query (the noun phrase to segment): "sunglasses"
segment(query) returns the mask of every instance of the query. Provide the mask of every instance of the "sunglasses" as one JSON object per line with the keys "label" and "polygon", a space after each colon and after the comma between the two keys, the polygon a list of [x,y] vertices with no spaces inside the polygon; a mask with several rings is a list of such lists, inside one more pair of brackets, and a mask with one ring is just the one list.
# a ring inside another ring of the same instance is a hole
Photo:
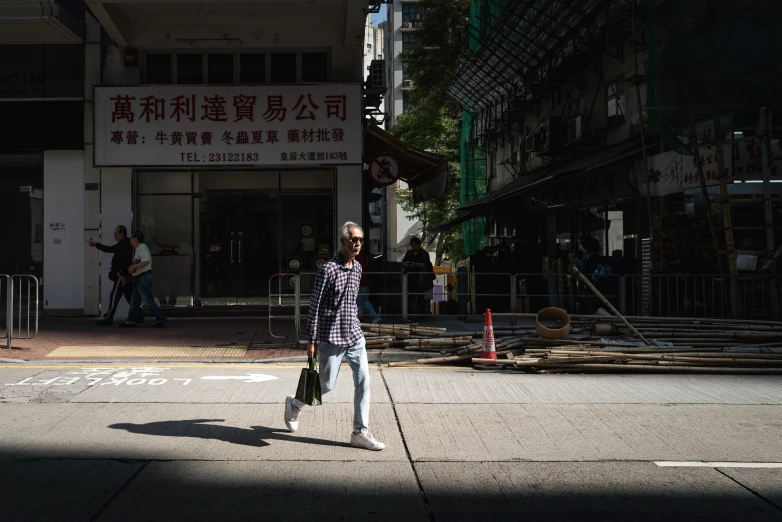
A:
{"label": "sunglasses", "polygon": [[363,244],[365,240],[364,237],[354,236],[349,239],[350,242],[354,244],[361,243]]}

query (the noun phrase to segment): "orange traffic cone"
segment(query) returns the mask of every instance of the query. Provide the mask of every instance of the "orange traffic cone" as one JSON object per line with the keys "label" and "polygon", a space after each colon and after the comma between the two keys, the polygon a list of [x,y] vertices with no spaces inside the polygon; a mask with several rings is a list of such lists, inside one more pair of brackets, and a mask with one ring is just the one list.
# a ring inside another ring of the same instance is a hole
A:
{"label": "orange traffic cone", "polygon": [[480,355],[480,359],[491,359],[496,360],[497,358],[493,328],[491,313],[490,309],[487,309],[484,316],[484,323],[483,344],[482,351]]}

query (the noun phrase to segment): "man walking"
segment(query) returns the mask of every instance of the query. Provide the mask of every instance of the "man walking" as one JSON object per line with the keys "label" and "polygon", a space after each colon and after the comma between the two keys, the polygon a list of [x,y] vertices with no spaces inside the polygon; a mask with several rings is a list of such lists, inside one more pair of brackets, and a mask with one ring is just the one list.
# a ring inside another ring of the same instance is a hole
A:
{"label": "man walking", "polygon": [[127,320],[119,327],[136,327],[137,323],[143,319],[140,308],[142,302],[149,311],[153,314],[156,319],[155,327],[163,327],[168,323],[168,319],[156,303],[152,295],[153,280],[152,275],[152,261],[149,249],[144,242],[143,232],[137,231],[132,234],[130,241],[135,250],[132,263],[128,269],[132,277],[133,292]]}
{"label": "man walking", "polygon": [[112,246],[106,246],[98,242],[89,241],[89,246],[94,247],[103,252],[109,253],[113,254],[111,264],[110,272],[108,277],[113,284],[109,300],[109,310],[102,318],[95,323],[98,325],[112,325],[115,314],[122,296],[130,303],[133,290],[132,286],[128,285],[123,285],[122,278],[127,276],[127,271],[132,261],[133,253],[133,248],[127,236],[127,230],[125,226],[119,225],[114,232],[114,237],[116,244]]}
{"label": "man walking", "polygon": [[[308,319],[309,341],[307,352],[308,357],[318,356],[321,390],[324,395],[333,389],[342,361],[346,356],[353,374],[354,386],[354,418],[350,444],[356,447],[378,451],[385,448],[385,444],[374,439],[368,429],[370,397],[370,380],[365,341],[359,322],[356,302],[362,273],[361,265],[355,260],[364,241],[363,231],[356,223],[346,222],[340,229],[341,250],[320,268],[317,274],[311,297]],[[291,432],[297,431],[304,404],[290,396],[286,398],[284,421]]]}

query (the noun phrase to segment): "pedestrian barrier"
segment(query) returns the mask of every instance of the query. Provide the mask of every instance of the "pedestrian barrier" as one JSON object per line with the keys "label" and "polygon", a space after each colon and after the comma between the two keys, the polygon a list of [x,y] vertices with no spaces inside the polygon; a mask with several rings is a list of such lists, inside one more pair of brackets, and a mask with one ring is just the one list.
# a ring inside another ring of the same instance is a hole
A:
{"label": "pedestrian barrier", "polygon": [[720,275],[653,274],[649,275],[625,275],[625,293],[628,297],[626,311],[627,315],[642,315],[662,317],[761,319],[780,320],[780,315],[782,290],[776,275]]}
{"label": "pedestrian barrier", "polygon": [[[605,305],[576,276],[565,272],[519,273],[453,273],[458,284],[426,290],[419,285],[419,274],[402,274],[398,272],[369,272],[369,291],[365,295],[370,301],[376,314],[384,321],[416,321],[431,311],[425,307],[434,302],[435,315],[441,308],[447,315],[462,318],[482,318],[486,309],[508,320],[507,314],[535,313],[547,307],[559,307],[576,314],[592,314]],[[592,283],[621,314],[640,316],[738,318],[777,318],[782,305],[782,291],[775,275],[720,276],[710,275],[626,275],[609,274],[590,276]],[[297,337],[303,333],[316,272],[275,274],[270,280],[269,328],[272,336],[282,338],[272,331],[272,320],[293,321]],[[370,321],[365,311],[363,321]],[[510,323],[516,322],[511,314]]]}
{"label": "pedestrian barrier", "polygon": [[13,339],[32,339],[37,335],[39,323],[39,291],[40,287],[38,279],[34,275],[20,274],[8,275],[0,274],[0,296],[5,304],[4,315],[6,350],[11,348]]}

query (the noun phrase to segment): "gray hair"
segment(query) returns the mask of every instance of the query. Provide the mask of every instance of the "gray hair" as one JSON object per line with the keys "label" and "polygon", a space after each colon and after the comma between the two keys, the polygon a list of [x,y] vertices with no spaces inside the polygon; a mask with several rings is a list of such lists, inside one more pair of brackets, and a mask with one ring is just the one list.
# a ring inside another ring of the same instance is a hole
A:
{"label": "gray hair", "polygon": [[339,237],[349,240],[351,236],[350,231],[351,228],[357,228],[363,232],[363,229],[357,224],[351,221],[347,221],[340,227],[339,232]]}

